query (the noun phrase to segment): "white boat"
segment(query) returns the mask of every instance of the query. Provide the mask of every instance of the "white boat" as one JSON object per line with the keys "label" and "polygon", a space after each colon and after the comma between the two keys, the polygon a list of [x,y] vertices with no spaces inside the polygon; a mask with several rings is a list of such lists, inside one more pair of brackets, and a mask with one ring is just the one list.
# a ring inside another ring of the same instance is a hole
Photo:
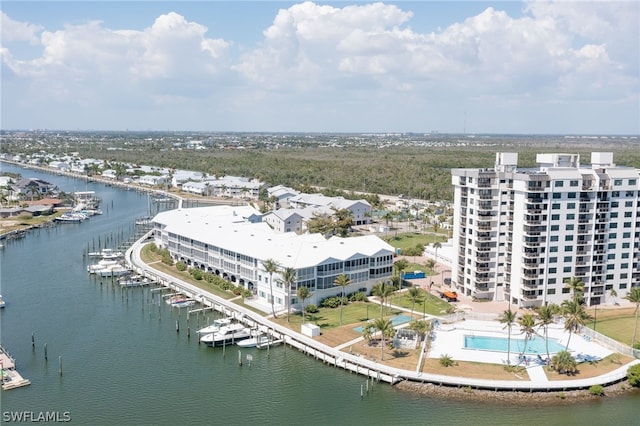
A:
{"label": "white boat", "polygon": [[259,334],[261,335],[251,337],[247,339],[241,341],[236,344],[240,347],[248,348],[250,347],[265,348],[269,346],[273,346],[282,342],[281,340],[276,340],[269,336],[265,334]]}
{"label": "white boat", "polygon": [[96,272],[98,274],[102,277],[110,277],[121,276],[129,274],[133,271],[132,270],[120,264],[116,263],[115,265],[109,266]]}
{"label": "white boat", "polygon": [[105,248],[97,252],[89,252],[88,255],[90,257],[98,257],[104,259],[118,259],[123,257],[124,255],[121,251],[117,251],[113,249],[109,248]]}
{"label": "white boat", "polygon": [[109,268],[120,264],[117,260],[103,259],[94,264],[90,265],[87,266],[87,271],[91,274],[96,274],[107,268]]}
{"label": "white boat", "polygon": [[192,299],[187,298],[186,296],[180,295],[175,295],[165,301],[173,307],[179,307],[177,308],[187,307],[191,306],[196,303],[196,301]]}
{"label": "white boat", "polygon": [[60,216],[56,217],[55,220],[56,221],[63,223],[79,223],[84,221],[87,217],[85,214],[78,212],[65,212]]}
{"label": "white boat", "polygon": [[200,341],[208,346],[221,346],[236,343],[240,341],[251,337],[250,329],[239,323],[222,326],[218,332],[206,334],[200,337]]}
{"label": "white boat", "polygon": [[5,302],[3,298],[2,299],[2,295],[0,295],[0,308],[4,308],[5,306]]}
{"label": "white boat", "polygon": [[121,277],[118,281],[119,285],[123,287],[136,287],[148,285],[151,283],[150,279],[141,275],[132,275],[128,276]]}
{"label": "white boat", "polygon": [[212,324],[203,328],[197,330],[197,334],[202,335],[214,333],[218,331],[223,326],[231,324],[232,319],[228,318],[222,318],[214,320]]}

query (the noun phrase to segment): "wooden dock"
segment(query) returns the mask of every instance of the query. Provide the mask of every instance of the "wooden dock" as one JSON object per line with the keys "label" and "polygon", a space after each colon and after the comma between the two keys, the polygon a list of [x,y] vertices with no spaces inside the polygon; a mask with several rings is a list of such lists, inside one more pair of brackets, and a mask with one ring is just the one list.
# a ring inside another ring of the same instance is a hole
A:
{"label": "wooden dock", "polygon": [[0,372],[2,380],[2,390],[8,390],[24,386],[32,384],[29,380],[22,377],[15,367],[15,361],[6,351],[1,345],[0,347]]}

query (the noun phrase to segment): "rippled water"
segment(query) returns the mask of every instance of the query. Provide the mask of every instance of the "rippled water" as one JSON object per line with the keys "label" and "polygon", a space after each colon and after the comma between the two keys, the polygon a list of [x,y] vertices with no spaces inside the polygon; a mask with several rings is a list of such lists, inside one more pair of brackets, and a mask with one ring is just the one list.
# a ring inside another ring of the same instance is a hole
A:
{"label": "rippled water", "polygon": [[[32,386],[2,392],[2,412],[68,411],[74,424],[156,425],[161,424],[289,424],[332,425],[505,424],[629,424],[637,420],[640,394],[589,402],[540,408],[529,402],[507,406],[501,402],[463,402],[417,396],[383,384],[374,383],[367,393],[365,378],[323,364],[292,349],[280,346],[270,350],[244,349],[241,354],[243,365],[238,366],[238,347],[214,348],[199,345],[194,333],[187,337],[186,310],[173,309],[151,296],[149,289],[121,289],[106,279],[89,279],[85,267],[89,261],[83,254],[99,241],[115,240],[133,231],[133,219],[147,214],[147,197],[143,194],[31,171],[22,171],[23,175],[43,178],[59,185],[64,191],[95,190],[103,197],[103,214],[79,225],[63,225],[31,232],[25,239],[8,243],[0,253],[0,290],[7,301],[7,307],[1,311],[1,339],[4,346],[17,360],[19,371],[32,382]],[[189,328],[193,330],[213,320],[211,315],[190,317]],[[63,375],[59,375],[59,356],[62,362]],[[43,359],[45,343],[49,360]],[[32,332],[35,338],[35,349],[31,345]],[[246,355],[253,357],[250,367]]]}

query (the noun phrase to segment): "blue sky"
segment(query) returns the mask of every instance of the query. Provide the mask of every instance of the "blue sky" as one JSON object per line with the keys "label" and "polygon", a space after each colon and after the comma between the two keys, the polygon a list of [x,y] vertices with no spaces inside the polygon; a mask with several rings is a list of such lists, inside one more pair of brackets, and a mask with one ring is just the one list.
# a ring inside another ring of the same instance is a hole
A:
{"label": "blue sky", "polygon": [[2,104],[1,129],[43,129],[364,132],[529,133],[548,134],[640,134],[640,3],[636,1],[567,1],[543,2],[429,1],[379,2],[202,1],[186,2],[154,1],[3,1],[1,5]]}

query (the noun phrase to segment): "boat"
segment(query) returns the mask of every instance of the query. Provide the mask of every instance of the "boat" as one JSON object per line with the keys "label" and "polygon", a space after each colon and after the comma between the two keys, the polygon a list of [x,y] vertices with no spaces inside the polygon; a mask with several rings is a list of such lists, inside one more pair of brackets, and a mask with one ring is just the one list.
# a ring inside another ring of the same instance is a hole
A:
{"label": "boat", "polygon": [[5,306],[5,302],[3,298],[2,299],[2,295],[0,295],[0,308],[4,308]]}
{"label": "boat", "polygon": [[118,281],[119,285],[123,287],[136,287],[148,285],[151,283],[151,280],[147,277],[140,275],[130,275],[121,277]]}
{"label": "boat", "polygon": [[226,325],[221,327],[218,332],[206,334],[200,337],[200,342],[212,347],[215,346],[221,346],[236,343],[240,341],[251,337],[250,329],[239,323]]}
{"label": "boat", "polygon": [[92,257],[98,258],[97,257],[104,259],[118,259],[124,257],[124,255],[121,251],[117,251],[113,249],[109,248],[105,248],[97,252],[89,252],[87,256]]}
{"label": "boat", "polygon": [[166,300],[168,301],[165,301],[173,307],[179,307],[177,308],[187,307],[191,306],[196,303],[196,301],[185,296],[181,295],[176,295]]}
{"label": "boat", "polygon": [[84,221],[87,217],[85,214],[78,212],[66,212],[59,216],[54,219],[54,220],[58,222],[65,223],[79,223]]}
{"label": "boat", "polygon": [[102,277],[110,277],[121,276],[131,274],[132,270],[116,262],[116,264],[107,267],[96,272],[98,274]]}
{"label": "boat", "polygon": [[214,333],[218,331],[222,326],[231,324],[232,319],[228,318],[222,318],[214,320],[212,324],[201,329],[197,330],[197,334],[202,335]]}
{"label": "boat", "polygon": [[107,268],[114,267],[112,266],[120,265],[118,261],[117,260],[107,259],[102,259],[96,263],[87,266],[87,272],[91,274],[96,274]]}
{"label": "boat", "polygon": [[272,337],[268,335],[264,334],[259,334],[261,335],[254,336],[247,339],[242,340],[236,344],[240,347],[249,348],[251,347],[264,348],[278,344],[282,342],[281,340],[276,340]]}

